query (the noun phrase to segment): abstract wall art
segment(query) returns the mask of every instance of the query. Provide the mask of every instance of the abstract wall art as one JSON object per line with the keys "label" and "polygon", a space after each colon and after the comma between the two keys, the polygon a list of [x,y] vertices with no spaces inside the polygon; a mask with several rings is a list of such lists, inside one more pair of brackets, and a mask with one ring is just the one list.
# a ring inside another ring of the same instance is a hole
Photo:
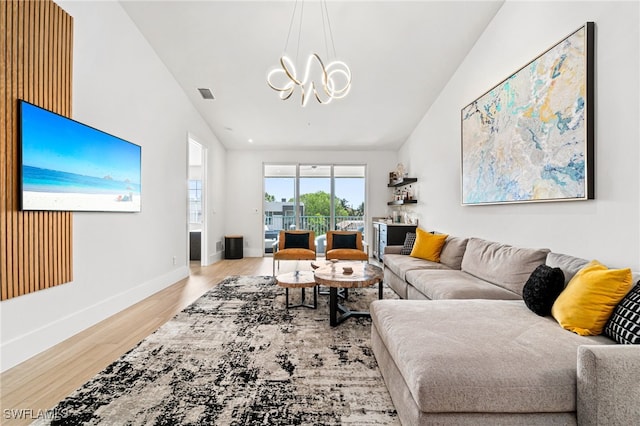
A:
{"label": "abstract wall art", "polygon": [[594,94],[594,22],[587,23],[462,109],[461,115],[462,127],[462,205],[549,201],[585,200],[594,198]]}

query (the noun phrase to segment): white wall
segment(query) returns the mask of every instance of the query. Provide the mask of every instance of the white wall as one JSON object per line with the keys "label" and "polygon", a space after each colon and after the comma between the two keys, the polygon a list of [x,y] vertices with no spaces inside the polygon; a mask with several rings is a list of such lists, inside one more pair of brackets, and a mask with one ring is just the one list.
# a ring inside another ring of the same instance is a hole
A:
{"label": "white wall", "polygon": [[372,216],[384,216],[388,213],[386,203],[390,198],[388,188],[388,172],[395,169],[397,162],[396,153],[391,151],[259,151],[239,151],[229,150],[227,154],[227,180],[229,187],[226,204],[228,219],[225,229],[227,234],[240,234],[244,236],[244,257],[261,257],[263,253],[264,236],[263,215],[263,163],[350,164],[367,164],[366,210],[368,218],[367,230]]}
{"label": "white wall", "polygon": [[[225,151],[188,100],[184,93],[117,2],[93,2],[57,1],[74,19],[73,118],[142,146],[142,213],[75,213],[73,221],[73,250],[74,280],[68,284],[1,302],[1,367],[3,371],[160,290],[188,275],[187,240],[187,140],[188,132],[209,148],[210,204],[221,205],[225,195],[224,185]],[[219,211],[208,229],[212,239],[219,239],[223,232],[224,214]]]}
{"label": "white wall", "polygon": [[[504,4],[421,122],[399,152],[399,157],[420,179],[418,198],[421,202],[417,209],[423,227],[457,235],[476,236],[521,246],[548,247],[554,251],[599,260],[612,267],[629,267],[640,271],[640,171],[639,93],[640,87],[639,2],[531,2],[509,1]],[[583,24],[587,21],[594,21],[596,25],[596,92],[595,96],[596,136],[596,199],[591,201],[539,203],[487,206],[460,206],[460,109]]]}

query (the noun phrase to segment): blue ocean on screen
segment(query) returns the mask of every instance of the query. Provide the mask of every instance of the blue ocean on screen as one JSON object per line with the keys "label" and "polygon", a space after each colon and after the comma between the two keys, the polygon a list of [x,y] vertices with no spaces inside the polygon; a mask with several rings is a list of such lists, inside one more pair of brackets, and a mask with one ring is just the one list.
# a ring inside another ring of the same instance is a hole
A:
{"label": "blue ocean on screen", "polygon": [[139,195],[140,191],[140,184],[133,183],[126,180],[122,181],[115,180],[108,175],[101,178],[35,167],[23,165],[23,191],[55,193],[73,193],[96,194],[115,194],[130,193],[134,195]]}

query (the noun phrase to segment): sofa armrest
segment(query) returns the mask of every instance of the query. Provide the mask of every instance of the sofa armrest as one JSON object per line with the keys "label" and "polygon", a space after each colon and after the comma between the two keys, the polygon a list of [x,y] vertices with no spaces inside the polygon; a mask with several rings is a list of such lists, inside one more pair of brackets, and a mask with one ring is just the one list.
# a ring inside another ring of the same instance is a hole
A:
{"label": "sofa armrest", "polygon": [[401,254],[401,251],[403,247],[403,245],[392,245],[390,246],[385,246],[383,255],[384,254]]}
{"label": "sofa armrest", "polygon": [[617,425],[640,424],[640,403],[639,399],[640,391],[640,345],[585,345],[578,348],[577,374],[577,419],[579,425],[596,425],[600,424]]}

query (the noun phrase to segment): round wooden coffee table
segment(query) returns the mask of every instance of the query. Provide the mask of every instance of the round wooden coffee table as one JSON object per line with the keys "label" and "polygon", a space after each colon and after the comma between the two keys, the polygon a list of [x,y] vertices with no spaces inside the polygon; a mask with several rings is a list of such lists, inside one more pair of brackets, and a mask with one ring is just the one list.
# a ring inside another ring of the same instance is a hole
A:
{"label": "round wooden coffee table", "polygon": [[[278,285],[285,288],[285,298],[286,308],[304,307],[313,309],[317,309],[317,300],[316,283],[314,277],[314,273],[309,271],[297,271],[283,274],[276,276],[276,281]],[[301,288],[301,303],[296,305],[289,304],[289,288]],[[313,305],[305,304],[305,288],[312,288],[313,294]]]}
{"label": "round wooden coffee table", "polygon": [[[315,283],[326,286],[330,288],[330,326],[336,326],[351,317],[365,317],[370,315],[369,312],[359,311],[352,311],[338,303],[338,288],[357,288],[368,287],[377,283],[379,284],[378,293],[379,300],[383,298],[383,272],[380,267],[367,263],[338,262],[321,266],[315,270]],[[344,268],[352,268],[352,273],[345,273]]]}

